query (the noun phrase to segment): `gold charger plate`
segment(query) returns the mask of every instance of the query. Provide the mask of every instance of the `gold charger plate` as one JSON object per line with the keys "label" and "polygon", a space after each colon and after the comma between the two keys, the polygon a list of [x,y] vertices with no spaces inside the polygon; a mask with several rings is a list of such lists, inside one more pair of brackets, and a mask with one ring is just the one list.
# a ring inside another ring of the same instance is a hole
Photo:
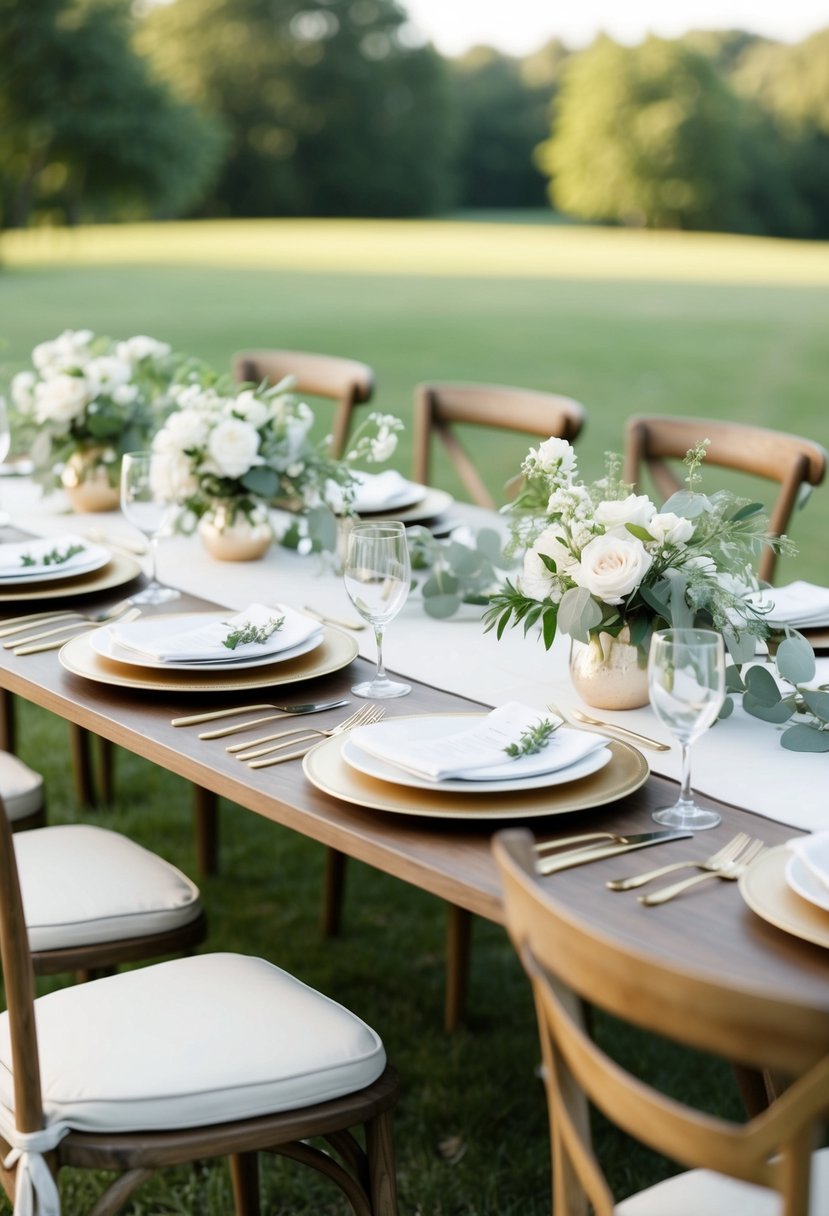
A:
{"label": "gold charger plate", "polygon": [[70,576],[57,582],[45,585],[33,584],[12,588],[0,587],[0,603],[26,603],[37,600],[58,599],[67,599],[83,595],[89,595],[121,586],[135,578],[143,571],[140,563],[128,555],[114,554],[105,566],[74,578]]}
{"label": "gold charger plate", "polygon": [[784,845],[770,850],[758,858],[739,879],[739,890],[748,907],[764,920],[787,933],[823,947],[829,947],[829,913],[797,895],[788,885],[785,875],[786,866],[792,852]]}
{"label": "gold charger plate", "polygon": [[615,741],[608,744],[613,758],[603,769],[571,783],[522,791],[467,794],[437,789],[423,789],[393,784],[366,775],[352,768],[342,757],[343,737],[334,736],[315,746],[304,758],[303,769],[307,778],[320,790],[336,798],[373,810],[429,817],[504,820],[554,815],[593,808],[622,797],[638,789],[649,777],[649,767],[641,753],[629,744]]}
{"label": "gold charger plate", "polygon": [[59,658],[63,667],[73,674],[98,682],[125,688],[153,691],[191,692],[236,691],[281,686],[329,674],[347,666],[358,654],[357,641],[336,629],[324,626],[324,638],[320,646],[294,659],[220,673],[191,674],[178,671],[161,672],[157,669],[136,668],[98,655],[92,648],[89,634],[75,636],[60,649]]}

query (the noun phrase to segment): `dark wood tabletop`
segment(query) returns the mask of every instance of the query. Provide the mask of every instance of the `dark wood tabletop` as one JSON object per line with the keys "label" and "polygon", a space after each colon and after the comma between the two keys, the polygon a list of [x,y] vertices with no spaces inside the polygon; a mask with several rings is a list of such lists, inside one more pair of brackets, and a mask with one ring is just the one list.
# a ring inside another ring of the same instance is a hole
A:
{"label": "dark wood tabletop", "polygon": [[[427,819],[366,810],[323,794],[306,779],[299,761],[253,771],[225,751],[228,740],[200,741],[197,727],[174,728],[171,718],[229,705],[272,700],[289,704],[348,695],[351,684],[371,667],[360,658],[338,673],[283,688],[239,695],[162,693],[121,689],[72,675],[62,668],[57,651],[21,657],[0,649],[0,687],[21,696],[271,820],[306,835],[492,921],[502,922],[499,882],[490,851],[491,837],[500,825],[497,820]],[[709,977],[713,983],[763,997],[785,995],[797,1009],[815,1012],[815,1038],[829,1051],[829,952],[774,928],[745,907],[735,883],[715,880],[662,907],[646,908],[638,903],[635,892],[613,893],[605,888],[606,879],[678,860],[706,857],[740,829],[775,846],[798,834],[792,829],[733,806],[720,805],[723,821],[719,828],[634,855],[592,863],[545,879],[583,918],[639,947]],[[650,811],[676,798],[676,785],[653,775],[638,792],[595,810],[527,820],[538,840],[588,831],[646,831],[653,827]],[[481,705],[412,680],[412,693],[405,701],[405,713],[478,710]],[[186,595],[176,603],[176,611],[204,610],[216,606]],[[315,715],[314,725],[331,726],[344,715],[342,708]],[[803,1052],[812,1057],[817,1044],[811,1043]]]}

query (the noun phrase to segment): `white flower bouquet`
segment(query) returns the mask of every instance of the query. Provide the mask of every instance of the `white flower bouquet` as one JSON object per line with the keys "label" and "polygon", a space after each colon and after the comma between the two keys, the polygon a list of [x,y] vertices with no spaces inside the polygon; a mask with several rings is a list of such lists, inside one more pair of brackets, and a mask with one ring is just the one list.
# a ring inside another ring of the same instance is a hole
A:
{"label": "white flower bouquet", "polygon": [[762,611],[751,603],[758,584],[753,571],[758,553],[765,543],[792,550],[786,538],[770,539],[762,507],[722,490],[708,495],[698,491],[705,440],[686,455],[687,486],[658,509],[647,496],[634,494],[619,478],[619,459],[610,458],[606,477],[590,485],[578,479],[575,451],[567,441],[551,438],[529,453],[521,469],[526,482],[520,496],[505,509],[512,515],[512,548],[523,552],[523,570],[514,584],[508,581],[491,599],[484,618],[487,630],[495,628],[499,638],[508,624],[523,623],[525,634],[536,624],[548,649],[558,630],[582,642],[598,641],[600,633],[616,637],[626,629],[630,640],[645,656],[652,631],[659,628],[701,625],[720,630],[737,662],[754,650],[755,639],[769,633]]}
{"label": "white flower bouquet", "polygon": [[291,391],[294,382],[290,376],[276,385],[238,386],[227,392],[216,378],[193,370],[187,382],[172,387],[177,407],[152,440],[153,468],[159,495],[181,507],[179,525],[187,531],[196,521],[220,504],[228,524],[241,516],[252,523],[260,521],[268,505],[285,505],[300,512],[349,513],[356,483],[350,467],[353,460],[385,460],[393,453],[402,423],[392,416],[371,413],[353,439],[346,461],[333,459],[328,452],[328,438],[316,443],[311,436],[314,417],[312,410]]}
{"label": "white flower bouquet", "polygon": [[169,389],[183,361],[167,344],[142,335],[118,342],[86,330],[66,331],[55,339],[38,344],[32,352],[32,369],[19,372],[11,381],[12,429],[16,448],[25,448],[35,464],[37,479],[49,490],[58,484],[66,462],[77,456],[80,475],[104,470],[110,484],[117,487],[121,454],[145,447],[173,402]]}

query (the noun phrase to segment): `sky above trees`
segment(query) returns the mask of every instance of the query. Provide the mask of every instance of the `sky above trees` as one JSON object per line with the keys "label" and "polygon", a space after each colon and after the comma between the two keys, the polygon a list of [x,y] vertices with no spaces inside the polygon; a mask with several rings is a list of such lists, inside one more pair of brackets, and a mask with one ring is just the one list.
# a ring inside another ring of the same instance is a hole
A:
{"label": "sky above trees", "polygon": [[527,54],[555,36],[574,48],[589,43],[602,30],[623,43],[637,43],[649,32],[665,37],[678,37],[690,29],[744,29],[784,41],[797,41],[829,24],[829,9],[826,0],[669,0],[582,0],[575,6],[544,0],[510,0],[507,4],[490,0],[400,0],[415,25],[443,54],[456,55],[476,44],[487,44],[511,54]]}

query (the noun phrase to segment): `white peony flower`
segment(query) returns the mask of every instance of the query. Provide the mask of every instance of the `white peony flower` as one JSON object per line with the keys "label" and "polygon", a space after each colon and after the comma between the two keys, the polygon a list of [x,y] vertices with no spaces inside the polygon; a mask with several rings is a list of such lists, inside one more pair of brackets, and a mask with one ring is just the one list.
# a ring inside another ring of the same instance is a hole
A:
{"label": "white peony flower", "polygon": [[102,395],[111,396],[115,389],[125,385],[129,382],[132,372],[130,364],[115,356],[105,355],[93,359],[88,362],[84,370],[84,374],[89,383],[91,396],[95,397]]}
{"label": "white peony flower", "polygon": [[40,423],[55,422],[61,424],[68,424],[83,412],[90,399],[89,388],[84,378],[60,373],[35,385],[35,406],[34,413],[36,421]]}
{"label": "white peony flower", "polygon": [[230,478],[239,478],[249,471],[252,466],[263,463],[263,458],[258,455],[259,436],[255,428],[245,421],[233,418],[228,418],[218,423],[207,439],[207,449],[220,475]]}
{"label": "white peony flower", "polygon": [[14,376],[11,383],[11,396],[13,404],[23,412],[31,412],[34,404],[34,391],[37,378],[32,371],[22,371]]}
{"label": "white peony flower", "polygon": [[[521,581],[521,588],[524,594],[536,600],[541,600],[549,596],[559,586],[559,576],[563,574],[571,574],[578,568],[578,564],[568,548],[564,534],[557,525],[552,525],[539,535],[530,549],[525,553]],[[541,554],[554,559],[558,573],[552,573],[542,561]]]}
{"label": "white peony flower", "polygon": [[55,340],[37,344],[32,353],[32,361],[42,376],[48,377],[83,368],[91,356],[90,344],[94,336],[91,330],[72,331],[67,329]]}
{"label": "white peony flower", "polygon": [[170,415],[162,429],[154,436],[153,449],[159,451],[181,451],[197,449],[206,443],[209,429],[209,423],[202,413],[194,409],[183,409]]}
{"label": "white peony flower", "polygon": [[119,342],[116,347],[116,353],[119,358],[131,364],[135,364],[147,358],[162,359],[172,352],[170,345],[142,335],[137,335],[125,341]]}
{"label": "white peony flower", "polygon": [[539,468],[545,472],[554,472],[558,470],[568,475],[572,475],[576,468],[576,454],[571,444],[566,440],[555,437],[551,437],[540,444],[537,449],[530,449],[530,456],[534,458]]}
{"label": "white peony flower", "polygon": [[622,528],[629,523],[647,527],[656,512],[656,507],[646,495],[629,494],[624,500],[606,500],[598,504],[595,510],[595,519],[606,528],[608,532],[614,529]]}
{"label": "white peony flower", "polygon": [[692,522],[671,512],[653,514],[647,526],[650,533],[661,546],[669,544],[674,545],[683,545],[693,536],[694,526]]}
{"label": "white peony flower", "polygon": [[582,551],[580,561],[573,577],[577,583],[603,602],[611,605],[618,604],[639,585],[650,567],[652,559],[640,540],[630,535],[624,536],[607,534],[593,538]]}
{"label": "white peony flower", "polygon": [[263,426],[271,416],[271,412],[266,402],[256,397],[253,391],[245,390],[229,403],[229,411],[238,416],[257,429]]}

